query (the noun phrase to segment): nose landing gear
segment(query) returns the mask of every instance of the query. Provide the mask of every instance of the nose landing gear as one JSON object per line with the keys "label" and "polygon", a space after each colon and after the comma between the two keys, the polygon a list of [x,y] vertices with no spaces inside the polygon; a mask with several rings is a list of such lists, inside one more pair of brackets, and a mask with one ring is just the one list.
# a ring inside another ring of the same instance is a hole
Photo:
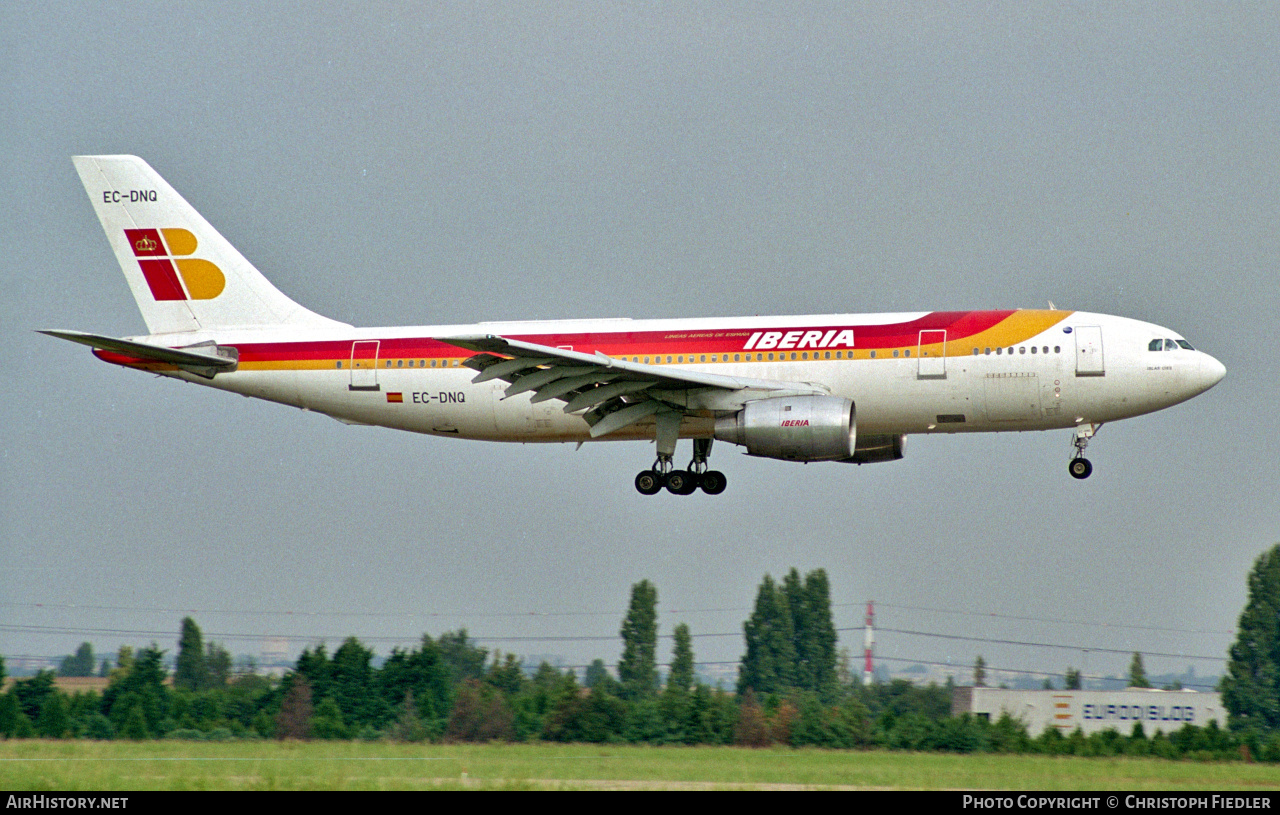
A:
{"label": "nose landing gear", "polygon": [[1102,425],[1092,424],[1077,426],[1073,442],[1076,452],[1069,464],[1069,473],[1073,477],[1080,480],[1088,478],[1091,474],[1093,469],[1091,462],[1083,456],[1091,438],[1095,435]]}

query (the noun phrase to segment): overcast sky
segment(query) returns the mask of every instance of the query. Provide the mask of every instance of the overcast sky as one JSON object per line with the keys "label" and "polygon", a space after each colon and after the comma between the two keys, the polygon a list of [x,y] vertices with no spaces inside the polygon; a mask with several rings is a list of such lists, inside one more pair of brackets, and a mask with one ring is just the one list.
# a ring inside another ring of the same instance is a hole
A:
{"label": "overcast sky", "polygon": [[[878,651],[892,668],[918,661],[1057,671],[1124,674],[1131,650],[1145,651],[1147,672],[1221,672],[1255,557],[1280,540],[1278,366],[1268,332],[1280,310],[1280,12],[1274,3],[860,3],[107,4],[10,2],[0,5],[0,155],[3,159],[0,452],[0,655],[62,655],[88,639],[100,653],[153,641],[173,652],[184,614],[236,653],[256,653],[265,634],[302,646],[356,634],[379,652],[460,627],[501,651],[615,663],[630,585],[647,578],[657,585],[661,634],[688,622],[699,662],[734,662],[761,577],[826,568],[841,630],[859,627],[867,599],[878,601]],[[654,455],[643,443],[519,446],[440,439],[365,427],[104,365],[82,348],[34,333],[43,327],[138,335],[146,330],[69,158],[75,154],[140,154],[283,291],[314,311],[361,326],[617,316],[642,318],[1030,307],[1078,308],[1167,325],[1227,365],[1227,379],[1207,394],[1158,414],[1106,426],[1088,450],[1096,472],[1084,483],[1067,476],[1071,432],[910,437],[905,461],[864,467],[755,460],[722,443],[712,459],[730,480],[724,496],[639,496],[630,482]],[[846,630],[840,644],[860,653],[862,631]]]}

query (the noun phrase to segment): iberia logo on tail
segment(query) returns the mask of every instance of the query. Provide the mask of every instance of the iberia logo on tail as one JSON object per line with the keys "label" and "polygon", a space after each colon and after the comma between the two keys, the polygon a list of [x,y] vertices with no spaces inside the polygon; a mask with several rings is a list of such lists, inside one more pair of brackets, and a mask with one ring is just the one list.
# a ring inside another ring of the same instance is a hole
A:
{"label": "iberia logo on tail", "polygon": [[206,300],[216,298],[225,288],[225,278],[219,267],[210,261],[191,257],[197,247],[197,239],[189,230],[178,228],[159,229],[128,229],[124,231],[154,298],[158,301],[187,300]]}

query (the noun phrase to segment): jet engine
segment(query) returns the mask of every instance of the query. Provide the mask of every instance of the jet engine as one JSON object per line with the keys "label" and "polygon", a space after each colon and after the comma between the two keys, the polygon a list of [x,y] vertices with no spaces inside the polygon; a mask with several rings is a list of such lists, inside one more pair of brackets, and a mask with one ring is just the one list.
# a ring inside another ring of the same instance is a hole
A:
{"label": "jet engine", "polygon": [[853,457],[841,460],[846,463],[864,464],[898,460],[904,457],[906,436],[898,434],[866,434],[858,437],[856,449]]}
{"label": "jet engine", "polygon": [[854,403],[846,398],[830,396],[797,396],[768,398],[746,403],[740,412],[716,420],[714,435],[717,439],[746,447],[749,455],[803,462],[848,460],[856,455],[856,424]]}

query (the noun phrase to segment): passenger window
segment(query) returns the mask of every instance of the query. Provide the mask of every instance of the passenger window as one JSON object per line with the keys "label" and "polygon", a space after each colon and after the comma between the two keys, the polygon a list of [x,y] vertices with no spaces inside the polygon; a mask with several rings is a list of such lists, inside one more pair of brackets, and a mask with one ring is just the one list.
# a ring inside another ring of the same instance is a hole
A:
{"label": "passenger window", "polygon": [[910,357],[910,350],[908,349],[909,350],[905,350],[904,353],[905,357]]}
{"label": "passenger window", "polygon": [[338,370],[342,368],[342,360],[341,362],[340,360],[336,362],[336,366]]}
{"label": "passenger window", "polygon": [[1031,347],[1031,352],[1032,354],[1036,354],[1038,349],[1034,346]]}
{"label": "passenger window", "polygon": [[898,350],[894,350],[893,355],[895,358],[899,357],[899,352]]}
{"label": "passenger window", "polygon": [[1061,351],[1060,346],[1055,346],[1054,349],[1054,353],[1060,353]]}

